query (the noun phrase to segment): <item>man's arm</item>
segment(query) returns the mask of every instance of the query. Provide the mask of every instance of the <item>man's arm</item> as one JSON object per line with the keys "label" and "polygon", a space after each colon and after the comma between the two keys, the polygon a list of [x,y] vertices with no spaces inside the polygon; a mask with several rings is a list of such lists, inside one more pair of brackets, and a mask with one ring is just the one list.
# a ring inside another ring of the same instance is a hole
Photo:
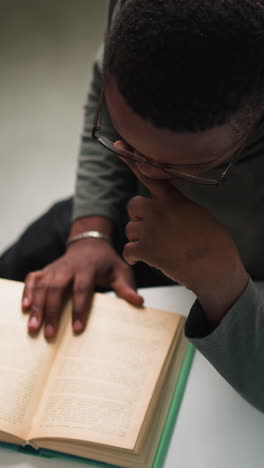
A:
{"label": "man's arm", "polygon": [[[54,337],[58,329],[60,317],[65,298],[70,290],[73,294],[73,305],[72,312],[74,332],[78,333],[84,329],[94,290],[97,285],[112,289],[121,297],[136,305],[142,305],[143,299],[137,294],[132,270],[119,256],[112,246],[105,238],[87,238],[69,245],[64,255],[53,262],[40,271],[31,272],[27,277],[23,297],[23,309],[29,313],[29,332],[37,332],[44,322],[44,334],[49,339]],[[76,192],[74,203],[73,222],[69,236],[70,238],[83,232],[93,230],[99,231],[110,237],[115,221],[122,222],[123,215],[126,215],[126,201],[133,193],[136,187],[136,178],[118,158],[91,138],[91,134],[95,112],[102,86],[102,69],[103,47],[100,52],[94,65],[88,100],[85,110],[85,120],[77,174]],[[114,141],[119,138],[113,130],[108,114],[104,109],[102,128],[103,134]],[[108,26],[110,24],[116,1],[110,0],[109,5]]]}
{"label": "man's arm", "polygon": [[146,179],[131,162],[126,161],[130,168],[149,189],[151,193],[151,199],[136,197],[129,202],[128,211],[130,219],[126,231],[128,241],[124,249],[124,257],[130,265],[142,261],[159,269],[167,276],[191,290],[195,293],[198,299],[191,311],[186,326],[186,335],[233,387],[254,406],[264,412],[264,356],[264,305],[242,262],[235,244],[228,232],[208,211],[185,197],[168,181]]}
{"label": "man's arm", "polygon": [[[137,182],[134,175],[125,164],[123,164],[117,156],[92,139],[91,134],[95,113],[103,83],[103,75],[102,70],[104,49],[102,45],[99,51],[96,58],[93,69],[92,79],[90,84],[85,113],[84,127],[79,155],[74,202],[73,220],[88,216],[101,216],[109,219],[113,221],[120,221],[120,215],[124,214],[127,201],[135,192],[137,188]],[[113,128],[110,117],[105,105],[103,111],[101,134],[105,136],[112,141],[116,141],[121,138]],[[112,17],[115,13],[115,8],[119,9],[119,2],[110,0],[109,4],[106,37],[111,26]]]}
{"label": "man's arm", "polygon": [[186,335],[197,349],[201,352],[216,369],[230,384],[239,394],[254,406],[263,412],[264,410],[264,338],[264,303],[262,298],[254,283],[250,279],[246,289],[230,309],[221,322],[216,328],[210,324],[201,306],[198,301],[194,304],[187,320],[185,329]]}

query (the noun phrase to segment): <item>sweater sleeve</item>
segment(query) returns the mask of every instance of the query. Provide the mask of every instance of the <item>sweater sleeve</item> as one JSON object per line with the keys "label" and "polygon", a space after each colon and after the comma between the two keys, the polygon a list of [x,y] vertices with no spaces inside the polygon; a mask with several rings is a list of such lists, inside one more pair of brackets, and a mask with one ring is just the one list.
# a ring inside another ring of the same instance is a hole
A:
{"label": "sweater sleeve", "polygon": [[264,412],[264,303],[256,286],[250,278],[246,289],[226,315],[216,329],[212,330],[208,324],[204,313],[198,301],[193,305],[186,323],[185,331],[186,335],[194,345],[241,396],[258,409]]}
{"label": "sweater sleeve", "polygon": [[[122,163],[116,155],[106,149],[91,137],[92,126],[101,89],[103,85],[102,70],[104,47],[101,46],[94,63],[93,67],[92,76],[85,107],[85,116],[78,161],[76,182],[73,213],[73,220],[85,216],[90,216],[95,215],[109,218],[114,222],[120,221],[125,211],[127,201],[136,191],[137,184],[135,176],[124,163]],[[101,133],[113,142],[120,138],[113,128],[109,114],[105,104],[104,103]],[[115,11],[116,1],[109,2],[106,36],[111,23],[111,18]]]}

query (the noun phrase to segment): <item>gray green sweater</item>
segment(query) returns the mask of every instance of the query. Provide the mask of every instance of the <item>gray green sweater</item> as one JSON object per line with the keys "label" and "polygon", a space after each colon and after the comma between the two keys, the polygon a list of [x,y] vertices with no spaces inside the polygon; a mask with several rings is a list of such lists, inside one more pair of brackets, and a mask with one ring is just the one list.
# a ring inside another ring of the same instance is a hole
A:
{"label": "gray green sweater", "polygon": [[[252,137],[225,184],[217,188],[192,184],[183,181],[175,183],[178,189],[189,198],[207,209],[226,227],[236,243],[245,266],[250,276],[250,280],[247,288],[215,330],[210,330],[200,305],[197,301],[190,312],[186,325],[186,335],[195,346],[237,391],[254,406],[264,412],[264,303],[252,280],[264,280],[264,121]],[[84,216],[97,215],[109,218],[115,223],[125,214],[127,200],[135,193],[145,193],[145,190],[128,168],[116,157],[94,141],[90,137],[96,107],[102,85],[102,67],[103,45],[99,51],[94,64],[85,112],[84,130],[79,157],[73,219]],[[113,140],[119,139],[112,126],[109,115],[105,108],[101,133]],[[109,5],[106,33],[110,26],[115,9],[119,9],[119,1],[110,0]]]}

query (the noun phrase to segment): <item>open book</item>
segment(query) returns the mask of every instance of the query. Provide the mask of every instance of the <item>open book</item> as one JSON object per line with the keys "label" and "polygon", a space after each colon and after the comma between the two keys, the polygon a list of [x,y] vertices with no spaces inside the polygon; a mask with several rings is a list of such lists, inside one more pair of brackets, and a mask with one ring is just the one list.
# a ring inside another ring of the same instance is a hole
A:
{"label": "open book", "polygon": [[28,336],[26,324],[28,318],[21,310],[20,304],[23,284],[15,281],[0,280],[0,442],[22,445],[28,444],[37,449],[42,448],[129,468],[152,467],[183,360],[186,354],[187,342],[183,335],[184,317],[177,314],[150,308],[137,308],[120,299],[103,294],[95,294],[86,329],[80,336],[73,336],[71,325],[71,306],[69,302],[65,308],[56,341],[49,343],[45,340],[42,332],[36,337]]}

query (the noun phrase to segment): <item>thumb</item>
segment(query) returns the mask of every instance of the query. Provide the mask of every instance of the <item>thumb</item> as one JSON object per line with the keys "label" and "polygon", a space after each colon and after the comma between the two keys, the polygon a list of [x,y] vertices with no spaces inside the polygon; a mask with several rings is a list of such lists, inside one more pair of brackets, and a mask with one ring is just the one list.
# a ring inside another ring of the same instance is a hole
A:
{"label": "thumb", "polygon": [[[182,194],[173,186],[170,180],[166,179],[152,179],[147,177],[140,172],[136,166],[136,162],[131,159],[127,159],[129,154],[133,158],[132,150],[128,150],[128,146],[122,141],[115,142],[115,146],[124,153],[125,156],[119,155],[120,159],[129,167],[136,176],[148,189],[153,197],[157,199],[166,201],[173,196],[175,198],[176,195],[180,199],[184,198]],[[137,155],[135,153],[135,158]]]}
{"label": "thumb", "polygon": [[144,298],[137,293],[136,285],[135,284],[134,275],[130,267],[125,273],[124,269],[116,278],[112,283],[111,286],[118,296],[126,300],[136,306],[142,306],[144,302]]}

